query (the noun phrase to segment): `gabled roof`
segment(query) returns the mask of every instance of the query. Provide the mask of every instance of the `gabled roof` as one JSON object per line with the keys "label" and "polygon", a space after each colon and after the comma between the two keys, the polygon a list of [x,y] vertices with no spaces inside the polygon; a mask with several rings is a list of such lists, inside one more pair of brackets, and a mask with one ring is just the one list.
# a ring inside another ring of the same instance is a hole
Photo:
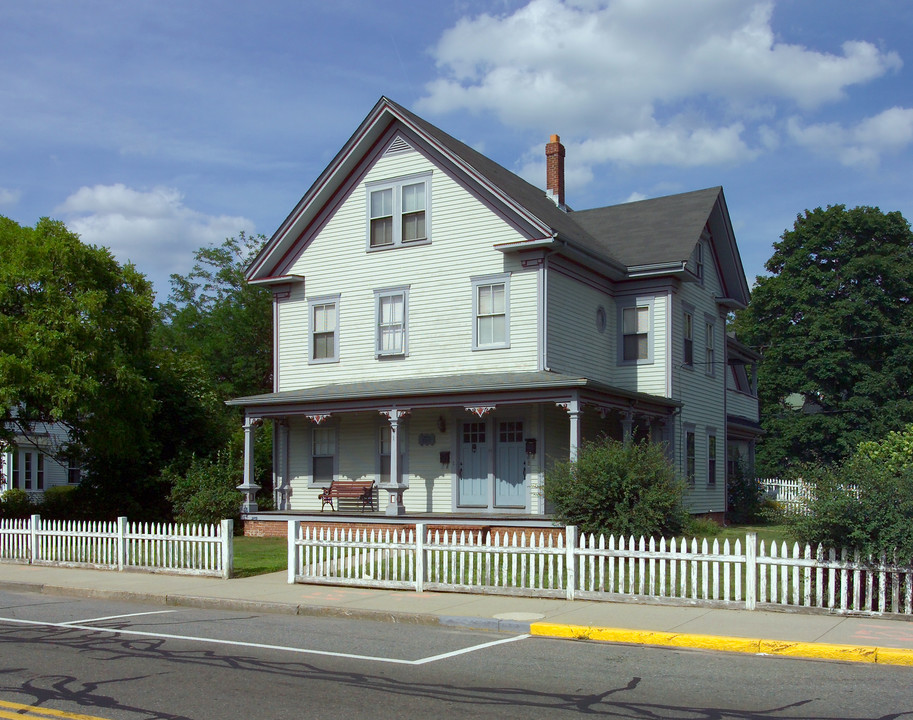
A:
{"label": "gabled roof", "polygon": [[542,245],[592,266],[615,280],[651,273],[680,273],[706,228],[710,228],[727,294],[738,305],[748,302],[748,289],[722,193],[719,187],[676,195],[584,211],[566,212],[556,205],[545,192],[386,97],[382,97],[329,165],[316,180],[249,267],[246,278],[253,282],[270,282],[287,269],[289,254],[337,193],[351,177],[366,155],[395,127],[452,171],[461,175],[476,192],[515,221],[516,226],[523,229],[526,240],[498,248],[506,252]]}

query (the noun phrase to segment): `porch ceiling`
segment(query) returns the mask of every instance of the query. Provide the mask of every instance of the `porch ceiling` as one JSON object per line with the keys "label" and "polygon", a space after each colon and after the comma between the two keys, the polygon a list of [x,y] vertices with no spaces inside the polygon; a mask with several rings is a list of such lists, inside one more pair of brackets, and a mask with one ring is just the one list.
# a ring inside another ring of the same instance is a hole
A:
{"label": "porch ceiling", "polygon": [[663,415],[680,406],[679,402],[663,397],[635,392],[602,384],[587,378],[546,371],[520,373],[466,374],[338,384],[237,398],[227,401],[227,405],[244,407],[248,416],[273,416],[299,413],[353,411],[394,407],[425,408],[485,404],[517,404],[535,402],[566,402],[572,399],[622,409],[633,409]]}

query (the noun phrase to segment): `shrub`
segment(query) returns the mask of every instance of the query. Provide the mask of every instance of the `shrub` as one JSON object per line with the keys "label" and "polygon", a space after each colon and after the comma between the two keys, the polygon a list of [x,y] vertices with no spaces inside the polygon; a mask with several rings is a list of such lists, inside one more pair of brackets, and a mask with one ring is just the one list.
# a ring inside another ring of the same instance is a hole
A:
{"label": "shrub", "polygon": [[173,484],[170,496],[175,518],[178,522],[198,523],[212,523],[228,518],[239,521],[242,495],[236,488],[242,481],[242,473],[240,465],[227,450],[218,454],[215,460],[196,458],[192,458],[188,468],[182,475],[169,470],[164,473],[164,478]]}
{"label": "shrub", "polygon": [[1,516],[11,518],[24,518],[28,517],[35,512],[36,508],[33,504],[29,495],[26,491],[19,489],[9,489],[4,492],[0,498],[0,508],[2,508]]}
{"label": "shrub", "polygon": [[63,485],[61,486],[53,486],[45,490],[43,499],[36,511],[46,518],[51,519],[80,519],[81,514],[74,501],[78,485]]}
{"label": "shrub", "polygon": [[580,447],[577,462],[559,462],[545,474],[544,495],[554,505],[556,520],[575,526],[582,532],[633,536],[669,535],[679,533],[685,525],[687,517],[683,504],[684,485],[675,478],[674,470],[664,453],[662,446],[645,442],[626,444],[606,437],[595,442],[586,442]]}
{"label": "shrub", "polygon": [[882,462],[863,453],[854,456],[842,464],[834,466],[807,465],[798,469],[804,481],[813,487],[806,513],[787,513],[783,516],[794,534],[802,541],[835,549],[856,548],[865,556],[896,552],[901,560],[913,558],[913,464],[897,465]]}

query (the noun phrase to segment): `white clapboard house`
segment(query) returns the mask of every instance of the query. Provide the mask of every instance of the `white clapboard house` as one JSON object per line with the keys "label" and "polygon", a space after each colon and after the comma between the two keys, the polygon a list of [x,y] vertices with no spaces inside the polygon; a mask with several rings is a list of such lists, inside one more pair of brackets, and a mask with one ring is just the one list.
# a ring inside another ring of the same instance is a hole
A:
{"label": "white clapboard house", "polygon": [[70,435],[62,424],[38,423],[25,424],[16,422],[13,426],[13,437],[0,451],[0,493],[13,489],[23,490],[36,501],[41,498],[45,490],[60,485],[76,485],[81,481],[82,472],[80,464],[74,460],[68,460],[64,451]]}
{"label": "white clapboard house", "polygon": [[727,461],[749,461],[759,422],[752,368],[758,356],[726,335],[725,316],[749,302],[749,291],[721,187],[588,210],[572,210],[564,201],[564,149],[557,135],[547,145],[547,192],[536,187],[387,98],[382,98],[311,187],[248,269],[247,281],[272,288],[274,300],[274,392],[230,401],[246,411],[246,511],[253,511],[253,436],[260,419],[273,419],[275,492],[280,509],[307,512],[321,509],[320,490],[334,481],[376,480],[385,513],[543,514],[548,511],[540,487],[552,461],[574,459],[581,441],[602,435],[664,442],[677,470],[690,486],[689,501],[693,513],[724,513]]}

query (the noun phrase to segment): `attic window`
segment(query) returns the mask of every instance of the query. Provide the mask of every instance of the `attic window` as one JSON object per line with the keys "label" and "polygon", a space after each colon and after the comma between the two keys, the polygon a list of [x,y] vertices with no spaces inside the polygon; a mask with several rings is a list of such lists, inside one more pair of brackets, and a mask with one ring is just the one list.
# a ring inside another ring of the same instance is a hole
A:
{"label": "attic window", "polygon": [[430,174],[416,175],[389,181],[366,184],[367,196],[368,250],[379,250],[414,244],[424,244],[430,242]]}

